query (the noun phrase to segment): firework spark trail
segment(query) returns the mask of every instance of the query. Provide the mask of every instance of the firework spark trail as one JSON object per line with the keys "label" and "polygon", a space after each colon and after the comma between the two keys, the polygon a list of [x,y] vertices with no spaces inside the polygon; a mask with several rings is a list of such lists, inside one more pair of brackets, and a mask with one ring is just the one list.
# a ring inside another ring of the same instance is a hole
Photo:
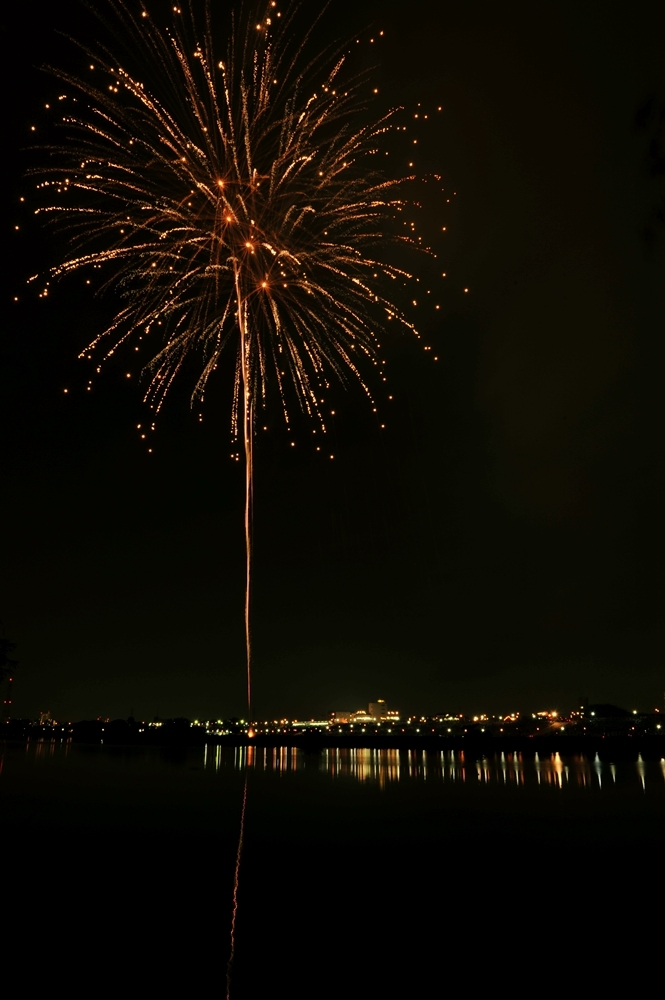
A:
{"label": "firework spark trail", "polygon": [[244,841],[246,807],[247,801],[248,773],[248,760],[245,767],[245,775],[237,851],[234,871],[232,916],[230,932],[230,946],[226,974],[226,1000],[230,1000],[231,994],[232,973],[235,956],[236,930],[238,907],[239,879]]}
{"label": "firework spark trail", "polygon": [[246,566],[245,579],[245,595],[244,616],[245,630],[248,720],[251,726],[251,642],[250,617],[252,544],[253,465],[253,418],[248,369],[248,351],[245,307],[240,291],[238,269],[234,266],[234,274],[236,289],[236,299],[238,311],[238,323],[240,332],[241,386],[243,399],[242,411],[243,440],[245,460],[245,498],[244,517]]}
{"label": "firework spark trail", "polygon": [[38,189],[50,199],[36,211],[66,231],[74,250],[50,272],[53,278],[88,272],[100,290],[114,290],[121,299],[114,320],[80,355],[105,360],[132,341],[138,353],[157,340],[141,370],[147,378],[146,401],[158,412],[175,378],[192,364],[196,369],[191,405],[201,407],[208,384],[226,348],[236,351],[231,427],[237,461],[244,450],[246,572],[244,605],[248,714],[251,723],[251,595],[253,448],[256,413],[277,396],[290,435],[293,404],[327,433],[324,399],[333,377],[344,385],[356,379],[375,406],[364,368],[379,365],[380,336],[391,321],[419,337],[415,325],[382,285],[400,291],[412,274],[384,257],[387,246],[426,249],[411,236],[395,235],[394,222],[409,203],[398,196],[396,186],[414,176],[387,178],[372,166],[381,138],[393,128],[392,113],[363,125],[370,83],[362,73],[343,82],[349,44],[308,56],[312,23],[300,34],[294,21],[299,4],[287,4],[282,18],[275,2],[240,8],[232,17],[223,60],[214,53],[211,3],[202,0],[203,18],[196,18],[193,7],[175,8],[174,25],[166,31],[153,22],[147,9],[121,0],[108,0],[109,18],[99,16],[129,61],[140,59],[144,80],[126,68],[110,48],[79,46],[91,65],[88,79],[53,71],[77,96],[63,94],[62,141],[49,147],[52,164],[32,171],[42,176]]}

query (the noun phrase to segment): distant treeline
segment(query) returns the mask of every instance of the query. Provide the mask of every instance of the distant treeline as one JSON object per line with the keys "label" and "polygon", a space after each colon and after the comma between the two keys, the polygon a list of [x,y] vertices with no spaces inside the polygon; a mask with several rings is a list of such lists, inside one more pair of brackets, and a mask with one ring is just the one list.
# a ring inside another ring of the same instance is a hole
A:
{"label": "distant treeline", "polygon": [[172,742],[195,746],[205,744],[209,737],[204,727],[195,725],[185,718],[170,719],[151,726],[131,718],[110,720],[84,720],[72,723],[37,723],[27,719],[11,720],[0,727],[1,738],[9,740],[24,739],[67,739],[81,743],[118,744],[127,745],[146,744],[159,745]]}

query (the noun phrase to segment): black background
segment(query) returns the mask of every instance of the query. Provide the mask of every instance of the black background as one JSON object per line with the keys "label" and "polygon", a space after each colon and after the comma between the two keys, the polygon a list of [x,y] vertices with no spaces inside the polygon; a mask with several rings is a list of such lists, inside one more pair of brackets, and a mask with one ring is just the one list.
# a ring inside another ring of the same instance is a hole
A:
{"label": "black background", "polygon": [[[447,275],[439,321],[424,324],[441,360],[435,365],[415,342],[386,345],[394,402],[381,410],[384,433],[352,393],[334,430],[335,462],[318,460],[307,445],[289,451],[277,431],[262,438],[257,449],[254,620],[256,716],[314,715],[381,697],[403,711],[487,711],[570,706],[579,694],[645,709],[661,702],[664,680],[660,525],[663,507],[662,380],[665,88],[661,43],[664,25],[643,0],[627,8],[596,2],[427,5],[334,3],[326,19],[331,36],[373,24],[385,31],[375,75],[384,101],[445,108],[423,141],[422,166],[442,173],[444,186],[457,192],[454,206],[424,205],[448,225],[442,255]],[[49,708],[56,717],[115,715],[241,716],[244,704],[242,470],[229,460],[228,393],[220,389],[200,426],[189,413],[185,392],[176,393],[158,427],[152,456],[142,450],[135,424],[147,421],[138,387],[111,367],[88,394],[79,351],[103,326],[111,304],[74,294],[64,283],[45,302],[26,290],[25,278],[53,260],[56,250],[18,201],[31,190],[23,172],[36,155],[22,152],[58,86],[38,69],[45,61],[77,67],[76,57],[54,29],[88,31],[77,4],[25,4],[2,13],[5,155],[11,169],[5,185],[2,353],[2,620],[21,661],[15,688],[15,713],[24,716]]]}

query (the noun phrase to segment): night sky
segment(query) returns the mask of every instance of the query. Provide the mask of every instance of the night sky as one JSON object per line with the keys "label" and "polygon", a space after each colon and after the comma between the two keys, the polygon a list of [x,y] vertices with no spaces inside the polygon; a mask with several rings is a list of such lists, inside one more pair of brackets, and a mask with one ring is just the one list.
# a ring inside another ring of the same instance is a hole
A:
{"label": "night sky", "polygon": [[[316,458],[307,444],[290,450],[277,429],[260,437],[256,456],[254,634],[256,717],[307,716],[363,705],[379,696],[404,712],[486,711],[573,706],[579,694],[640,709],[660,704],[665,686],[661,523],[663,508],[663,270],[665,263],[665,16],[643,0],[621,8],[597,1],[447,3],[359,3],[333,2],[326,29],[333,36],[374,24],[385,31],[375,75],[384,102],[444,107],[424,141],[418,165],[439,171],[455,203],[424,205],[448,227],[440,253],[447,276],[439,318],[423,324],[440,362],[405,337],[386,344],[393,403],[382,408],[383,432],[356,392],[338,400],[333,463]],[[57,85],[38,70],[44,62],[77,67],[71,47],[54,33],[87,25],[74,3],[24,4],[2,12],[5,154],[12,170],[5,184],[2,347],[2,622],[21,659],[15,687],[15,714],[30,716],[49,708],[56,718],[243,715],[244,703],[242,468],[229,460],[229,396],[212,397],[201,426],[189,412],[185,389],[173,395],[147,456],[135,427],[148,418],[138,386],[112,365],[89,392],[78,352],[106,323],[113,303],[79,296],[63,283],[47,302],[26,291],[24,278],[57,259],[57,249],[18,201],[31,190],[23,172],[36,155],[22,152]]]}

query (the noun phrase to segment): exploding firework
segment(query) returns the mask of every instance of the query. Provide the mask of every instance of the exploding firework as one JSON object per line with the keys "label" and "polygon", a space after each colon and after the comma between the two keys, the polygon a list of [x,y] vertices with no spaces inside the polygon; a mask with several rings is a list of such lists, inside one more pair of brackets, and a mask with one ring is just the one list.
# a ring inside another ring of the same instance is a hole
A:
{"label": "exploding firework", "polygon": [[349,43],[310,55],[312,25],[297,29],[302,13],[294,4],[281,11],[275,2],[256,8],[240,8],[221,31],[213,24],[211,6],[175,8],[173,26],[162,30],[143,6],[110,0],[103,23],[115,42],[93,49],[80,45],[90,68],[81,78],[55,71],[67,91],[60,141],[49,147],[50,164],[40,170],[40,190],[50,197],[37,211],[68,234],[70,252],[51,272],[53,279],[90,270],[101,290],[114,290],[119,304],[111,324],[82,352],[99,366],[129,341],[141,341],[152,357],[144,368],[146,402],[157,412],[179,372],[195,370],[192,403],[199,406],[224,351],[233,351],[236,359],[231,411],[232,436],[244,446],[246,571],[245,612],[248,712],[251,720],[250,571],[254,424],[259,410],[275,401],[288,424],[296,407],[327,431],[321,396],[332,380],[359,382],[371,400],[371,373],[388,320],[417,335],[414,325],[396,301],[410,273],[385,257],[390,244],[424,249],[411,234],[400,236],[394,222],[407,203],[397,187],[409,178],[384,176],[374,166],[380,142],[393,127],[393,113],[367,122],[368,77],[347,71]]}

